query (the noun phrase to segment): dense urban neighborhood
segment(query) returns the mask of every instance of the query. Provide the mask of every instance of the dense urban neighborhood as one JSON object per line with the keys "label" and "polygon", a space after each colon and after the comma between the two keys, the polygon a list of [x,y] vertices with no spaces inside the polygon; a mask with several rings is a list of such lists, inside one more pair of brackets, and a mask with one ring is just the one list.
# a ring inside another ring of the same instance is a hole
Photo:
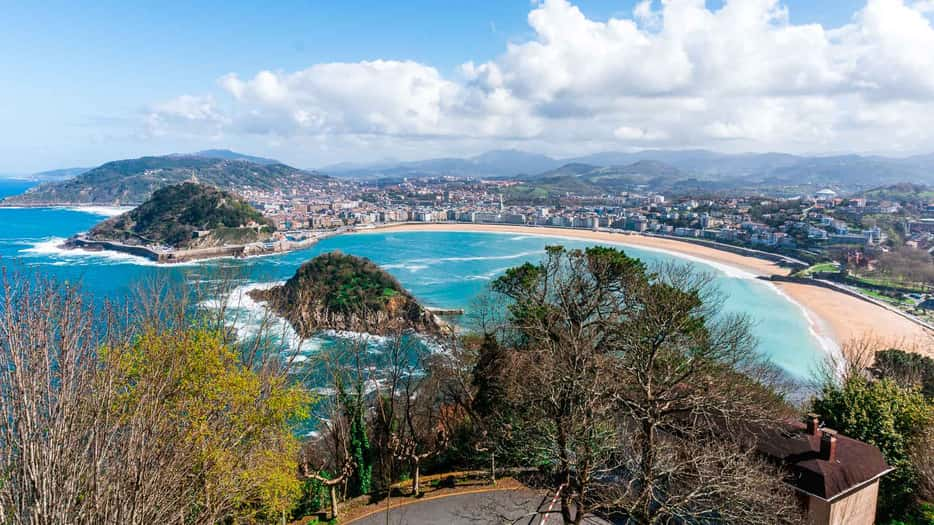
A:
{"label": "dense urban neighborhood", "polygon": [[825,188],[796,196],[742,195],[732,196],[678,193],[669,194],[637,189],[595,196],[577,195],[571,192],[546,197],[545,202],[529,203],[513,190],[528,183],[499,179],[468,179],[451,176],[405,178],[401,180],[343,181],[322,187],[284,191],[241,189],[241,194],[276,224],[282,238],[303,239],[322,231],[343,228],[375,228],[395,223],[452,223],[495,224],[611,231],[671,237],[688,242],[710,243],[722,249],[738,248],[778,254],[799,262],[800,277],[828,279],[930,322],[934,308],[930,283],[934,281],[934,191],[920,185],[902,184],[856,192]]}

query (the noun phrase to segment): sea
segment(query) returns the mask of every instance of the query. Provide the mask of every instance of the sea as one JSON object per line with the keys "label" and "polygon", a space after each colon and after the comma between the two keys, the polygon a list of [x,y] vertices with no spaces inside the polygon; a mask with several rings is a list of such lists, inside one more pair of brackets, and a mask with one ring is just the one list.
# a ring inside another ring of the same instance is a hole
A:
{"label": "sea", "polygon": [[[289,278],[302,263],[318,255],[335,250],[369,258],[396,277],[425,306],[466,310],[465,320],[477,312],[479,299],[488,291],[490,282],[511,267],[541,260],[547,245],[561,244],[574,249],[599,243],[554,237],[497,233],[435,232],[382,232],[342,235],[328,238],[309,248],[300,251],[241,260],[221,259],[166,266],[126,254],[61,250],[58,246],[69,236],[88,230],[99,221],[124,210],[104,208],[0,208],[0,266],[11,275],[37,274],[76,284],[97,299],[124,299],[146,281],[158,277],[198,286],[223,274],[238,278],[236,291],[227,303],[232,312],[241,311],[234,326],[245,333],[256,327],[263,308],[244,294],[248,289],[271,286]],[[796,381],[807,382],[833,349],[833,343],[819,335],[815,319],[773,285],[741,270],[667,252],[624,246],[625,253],[653,264],[679,259],[713,275],[724,298],[724,311],[749,315],[760,351]],[[301,342],[300,359],[308,359],[341,334],[326,334],[322,338]],[[23,181],[0,180],[0,197],[23,192],[34,183]]]}

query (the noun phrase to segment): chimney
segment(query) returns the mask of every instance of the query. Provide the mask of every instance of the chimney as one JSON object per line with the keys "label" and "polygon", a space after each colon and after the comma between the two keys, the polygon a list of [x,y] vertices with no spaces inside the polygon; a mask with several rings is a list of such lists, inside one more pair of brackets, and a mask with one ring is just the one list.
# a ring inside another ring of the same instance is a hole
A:
{"label": "chimney", "polygon": [[820,427],[820,420],[818,415],[814,413],[810,413],[806,415],[806,431],[807,435],[811,436],[815,436],[819,435]]}
{"label": "chimney", "polygon": [[831,462],[835,461],[836,448],[837,444],[837,432],[830,429],[823,429],[820,444],[820,454],[819,459]]}

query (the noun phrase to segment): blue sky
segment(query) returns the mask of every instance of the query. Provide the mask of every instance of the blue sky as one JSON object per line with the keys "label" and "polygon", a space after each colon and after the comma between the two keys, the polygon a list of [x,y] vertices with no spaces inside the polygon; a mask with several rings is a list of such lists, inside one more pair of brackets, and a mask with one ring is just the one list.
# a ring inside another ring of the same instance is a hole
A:
{"label": "blue sky", "polygon": [[[376,61],[411,62],[436,70],[443,81],[455,83],[459,89],[482,81],[463,78],[462,63],[495,63],[511,45],[540,41],[543,34],[530,27],[528,16],[538,5],[527,0],[445,1],[408,0],[404,2],[266,2],[146,2],[0,2],[0,68],[4,79],[0,84],[0,172],[25,172],[77,165],[92,165],[114,158],[225,146],[274,156],[306,168],[342,160],[423,156],[429,154],[468,154],[499,145],[563,154],[608,147],[717,147],[702,140],[680,138],[633,114],[620,115],[618,121],[606,124],[622,142],[595,130],[591,136],[581,130],[580,120],[549,120],[549,126],[528,130],[517,124],[500,129],[472,122],[469,133],[433,133],[420,123],[386,130],[370,122],[362,128],[348,125],[356,95],[326,97],[337,106],[321,107],[321,92],[300,92],[287,106],[249,105],[245,99],[231,102],[231,91],[219,87],[219,79],[232,73],[245,83],[264,70],[285,77],[320,64]],[[866,2],[783,1],[768,9],[787,9],[788,19],[775,24],[791,26],[819,24],[828,30],[850,24]],[[263,114],[265,119],[297,114],[342,113],[342,123],[296,130],[242,123],[245,115]],[[211,131],[204,131],[204,118],[189,125],[153,108],[184,95],[211,100]],[[633,19],[637,1],[582,0],[572,3],[587,20],[601,24],[611,18]],[[762,132],[745,144],[733,144],[721,149],[781,148],[789,143]],[[519,100],[522,89],[517,85],[505,88],[516,100],[513,106],[539,116],[545,108],[528,109],[541,101]],[[550,137],[541,129],[558,126],[563,134]],[[445,113],[440,117],[448,130],[458,128]],[[721,9],[723,2],[707,2],[711,14]],[[147,119],[159,121],[158,132],[146,128]],[[631,90],[617,93],[619,101],[635,96]],[[309,96],[317,100],[310,109],[300,106]],[[645,22],[646,35],[658,31]],[[657,103],[660,95],[653,93],[648,103]],[[508,118],[523,120],[522,114],[511,113]],[[854,140],[853,150],[865,147]],[[649,6],[660,11],[660,1]],[[507,72],[506,60],[498,67]]]}

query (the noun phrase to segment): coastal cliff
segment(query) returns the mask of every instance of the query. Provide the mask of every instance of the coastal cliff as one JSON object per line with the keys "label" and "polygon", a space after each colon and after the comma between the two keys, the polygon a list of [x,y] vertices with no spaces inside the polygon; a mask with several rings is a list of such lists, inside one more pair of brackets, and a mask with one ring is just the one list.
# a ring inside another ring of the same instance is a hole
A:
{"label": "coastal cliff", "polygon": [[440,334],[441,326],[435,316],[419,304],[401,285],[397,280],[368,259],[332,252],[317,257],[303,264],[284,285],[265,290],[254,290],[249,293],[253,299],[266,303],[269,308],[286,319],[300,335],[307,337],[326,329],[361,332],[382,335],[408,331],[432,335]]}

